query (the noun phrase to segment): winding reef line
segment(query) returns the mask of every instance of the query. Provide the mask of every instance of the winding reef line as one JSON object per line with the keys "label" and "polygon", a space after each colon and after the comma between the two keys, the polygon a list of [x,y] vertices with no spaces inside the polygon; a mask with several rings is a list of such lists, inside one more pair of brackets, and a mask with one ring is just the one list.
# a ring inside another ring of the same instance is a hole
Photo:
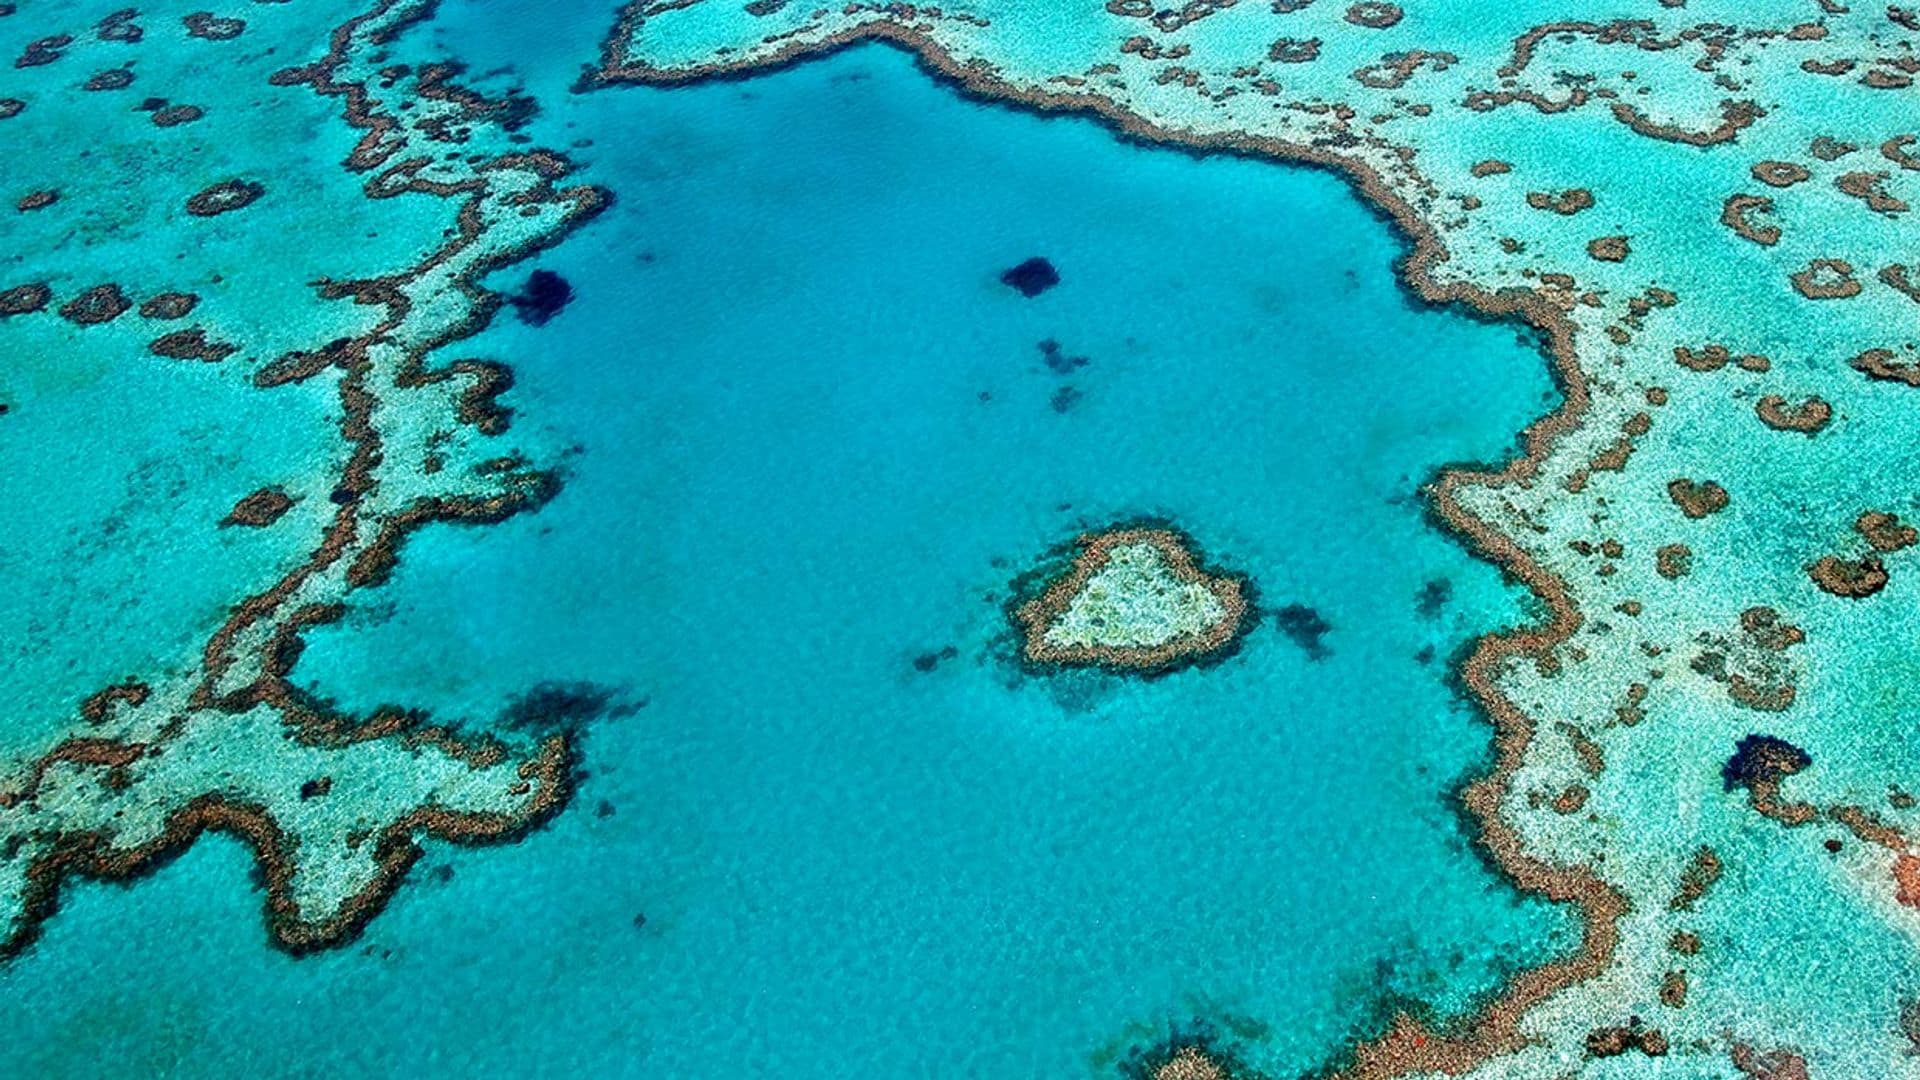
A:
{"label": "winding reef line", "polygon": [[1578,362],[1573,321],[1535,290],[1488,290],[1464,282],[1440,283],[1430,270],[1451,257],[1435,229],[1367,161],[1339,153],[1329,145],[1305,144],[1240,132],[1208,134],[1161,126],[1102,94],[1040,90],[1013,85],[985,64],[963,62],[930,35],[883,20],[855,26],[810,42],[792,42],[764,57],[668,69],[635,60],[626,49],[644,15],[645,0],[632,0],[603,42],[600,68],[585,73],[575,87],[582,91],[628,83],[666,87],[759,77],[869,43],[900,49],[935,80],[971,99],[1047,114],[1091,117],[1131,140],[1199,155],[1223,154],[1326,169],[1344,178],[1407,239],[1411,249],[1396,267],[1401,280],[1423,301],[1437,305],[1461,304],[1484,317],[1521,322],[1543,333],[1562,403],[1522,431],[1523,454],[1499,468],[1449,467],[1427,489],[1439,516],[1475,552],[1525,584],[1547,609],[1547,620],[1534,626],[1485,634],[1464,662],[1461,675],[1494,726],[1495,764],[1461,793],[1480,828],[1478,839],[1519,889],[1578,907],[1584,929],[1579,952],[1514,975],[1500,993],[1452,1034],[1435,1033],[1410,1015],[1398,1015],[1387,1034],[1352,1048],[1351,1061],[1334,1073],[1338,1080],[1380,1080],[1428,1070],[1457,1074],[1525,1044],[1518,1022],[1525,1012],[1554,994],[1600,974],[1612,961],[1628,899],[1586,865],[1558,865],[1533,856],[1499,810],[1539,725],[1494,684],[1507,661],[1543,656],[1570,637],[1585,621],[1566,584],[1496,526],[1467,510],[1456,495],[1464,487],[1528,486],[1558,439],[1580,428],[1591,403],[1586,374]]}
{"label": "winding reef line", "polygon": [[[407,159],[367,179],[365,197],[384,198],[410,192],[463,200],[454,234],[410,269],[364,281],[319,283],[324,298],[385,307],[386,315],[366,333],[268,363],[253,375],[263,389],[338,370],[342,436],[352,449],[333,492],[339,508],[309,557],[266,589],[243,600],[206,643],[191,693],[151,737],[69,737],[22,770],[22,785],[0,790],[0,812],[32,803],[52,769],[62,764],[103,769],[107,786],[138,784],[125,770],[178,738],[202,714],[233,715],[265,705],[303,745],[332,748],[385,738],[409,748],[430,748],[473,769],[498,767],[507,760],[508,748],[490,736],[462,741],[446,728],[421,725],[418,714],[388,708],[358,719],[311,700],[286,681],[306,629],[341,617],[345,593],[382,579],[411,531],[432,521],[496,522],[551,499],[559,483],[553,474],[510,466],[486,474],[491,491],[422,496],[400,507],[368,507],[383,458],[383,439],[374,415],[388,384],[402,393],[461,378],[471,383],[458,397],[456,421],[489,436],[506,429],[507,415],[494,400],[511,384],[509,371],[497,364],[469,360],[429,369],[426,354],[481,331],[502,303],[477,283],[486,273],[557,243],[608,204],[610,195],[594,186],[552,187],[573,168],[564,157],[538,150],[502,154],[466,167],[467,177],[451,183],[422,176],[431,158]],[[464,845],[510,842],[543,824],[571,798],[575,750],[568,734],[545,737],[515,769],[520,805],[509,811],[453,809],[428,800],[367,836],[375,873],[322,918],[306,918],[292,894],[299,840],[266,805],[219,790],[206,791],[168,810],[157,837],[122,848],[106,830],[73,830],[44,824],[20,833],[46,845],[27,867],[13,931],[0,940],[0,961],[15,956],[37,939],[71,876],[126,880],[155,871],[210,831],[231,834],[250,846],[264,873],[269,940],[295,954],[350,942],[385,905],[421,853],[416,833]],[[399,119],[372,106],[366,83],[338,78],[356,46],[379,46],[432,14],[439,0],[382,0],[334,29],[322,59],[272,75],[273,86],[309,85],[319,95],[344,98],[344,120],[367,133],[343,165],[367,173],[411,146]],[[473,259],[449,279],[470,303],[465,316],[408,341],[396,370],[381,371],[373,350],[394,347],[414,308],[404,289],[480,244],[496,226],[484,213],[495,172],[524,171],[536,180],[511,196],[519,206],[563,205],[557,224]],[[85,725],[104,724],[120,709],[146,706],[154,688],[132,681],[101,690],[80,707]],[[450,89],[442,70],[422,92],[462,110],[461,119],[485,118],[495,104],[478,94]],[[351,560],[337,581],[324,577],[344,559]]]}

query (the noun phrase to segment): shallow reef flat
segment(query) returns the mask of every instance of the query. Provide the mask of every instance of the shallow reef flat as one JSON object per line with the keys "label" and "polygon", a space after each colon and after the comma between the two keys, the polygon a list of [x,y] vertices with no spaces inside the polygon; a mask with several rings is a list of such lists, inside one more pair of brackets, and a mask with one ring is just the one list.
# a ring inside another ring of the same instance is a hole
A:
{"label": "shallow reef flat", "polygon": [[[1909,208],[1916,189],[1915,14],[1906,8],[1797,2],[1608,4],[1572,13],[1550,4],[1196,3],[1175,9],[1115,0],[1099,15],[1045,3],[815,8],[802,4],[630,6],[607,38],[593,84],[735,78],[863,40],[895,44],[968,93],[1049,111],[1088,111],[1146,142],[1322,165],[1342,172],[1412,240],[1402,272],[1421,295],[1527,321],[1549,335],[1567,402],[1527,431],[1527,454],[1498,473],[1449,472],[1432,489],[1445,520],[1532,588],[1549,612],[1537,626],[1484,640],[1463,671],[1498,727],[1496,767],[1463,794],[1495,859],[1525,888],[1580,907],[1587,929],[1580,952],[1518,979],[1471,1024],[1434,1032],[1409,1019],[1353,1055],[1349,1074],[1642,1075],[1661,1057],[1718,1075],[1908,1075],[1916,1042],[1911,806],[1913,754],[1904,719],[1915,587],[1905,565],[1914,500],[1915,276]],[[1744,740],[1759,734],[1796,747],[1798,768],[1750,773],[1734,761]]]}

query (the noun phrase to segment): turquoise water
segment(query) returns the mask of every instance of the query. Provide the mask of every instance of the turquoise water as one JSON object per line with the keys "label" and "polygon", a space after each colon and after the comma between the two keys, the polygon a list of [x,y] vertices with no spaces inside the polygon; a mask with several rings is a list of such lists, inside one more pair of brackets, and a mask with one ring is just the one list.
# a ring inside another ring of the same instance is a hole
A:
{"label": "turquoise water", "polygon": [[[35,460],[36,468],[11,471],[5,489],[12,514],[0,568],[10,586],[0,617],[6,655],[0,659],[0,688],[20,711],[0,732],[0,758],[24,760],[58,737],[80,700],[107,684],[172,666],[193,655],[226,614],[238,580],[270,579],[301,556],[296,522],[313,520],[325,505],[325,491],[300,490],[302,478],[338,465],[327,393],[295,388],[270,396],[206,367],[144,357],[117,367],[96,363],[72,346],[72,329],[60,324],[36,361],[13,364],[0,383],[14,404],[0,429],[0,460]],[[240,497],[267,484],[285,484],[306,497],[281,529],[222,528],[219,524]],[[77,636],[92,643],[84,651],[62,647]],[[156,577],[174,583],[167,590],[147,587]]]}
{"label": "turquoise water", "polygon": [[[235,41],[191,37],[190,5],[149,10],[140,47],[94,33],[109,3],[0,5],[0,60],[55,30],[80,33],[67,59],[0,69],[0,132],[11,155],[1,287],[45,279],[59,304],[98,280],[200,293],[191,324],[240,347],[217,365],[153,356],[154,317],[81,329],[50,311],[0,317],[0,687],[15,706],[0,742],[0,936],[33,926],[27,868],[61,843],[145,844],[196,795],[253,807],[288,829],[270,873],[230,838],[207,837],[135,885],[73,884],[39,938],[0,965],[0,1022],[21,1033],[0,1075],[592,1074],[1117,1076],[1144,1050],[1199,1030],[1271,1078],[1319,1068],[1405,1010],[1442,1027],[1581,940],[1574,912],[1521,896],[1475,845],[1455,792],[1488,769],[1491,728],[1456,683],[1465,649],[1484,632],[1540,621],[1542,605],[1436,527],[1424,486],[1446,464],[1511,458],[1517,431],[1562,403],[1531,333],[1420,304],[1395,279],[1408,243],[1331,173],[1145,147],[1091,122],[976,103],[885,46],[663,91],[642,66],[577,82],[610,28],[611,4],[371,2],[368,23],[307,3],[249,6]],[[606,56],[688,72],[872,27],[994,73],[982,93],[1086,92],[1172,132],[1310,140],[1360,164],[1444,253],[1427,280],[1523,294],[1572,333],[1563,361],[1586,373],[1582,427],[1534,444],[1537,479],[1460,487],[1457,507],[1515,545],[1493,556],[1553,581],[1579,625],[1488,676],[1533,725],[1495,809],[1518,838],[1505,866],[1576,866],[1628,902],[1617,919],[1587,897],[1598,976],[1557,989],[1475,1077],[1735,1075],[1749,1049],[1791,1048],[1820,1080],[1912,1074],[1920,1032],[1914,913],[1893,872],[1913,840],[1909,554],[1887,551],[1885,592],[1849,600],[1817,589],[1809,563],[1869,551],[1852,522],[1867,508],[1915,519],[1911,390],[1848,364],[1868,345],[1911,358],[1918,313],[1893,285],[1911,215],[1860,199],[1861,176],[1918,201],[1897,135],[1916,126],[1909,93],[1820,70],[1843,55],[1892,81],[1911,45],[1898,12],[1812,17],[1800,4],[1697,1],[1614,35],[1561,27],[1524,59],[1512,44],[1546,5],[1412,5],[1392,28],[1362,28],[1342,5],[1238,5],[1173,28],[1132,12],[973,0],[989,18],[710,2],[657,6],[615,34]],[[1006,610],[1019,580],[1084,530],[1164,519],[1254,589],[1258,618],[1230,657],[1154,680],[1021,667]],[[421,528],[382,585],[357,577],[376,535],[434,507],[520,490],[522,466],[556,469],[558,497],[498,524]],[[489,765],[402,735],[347,742],[306,723],[317,700],[342,724],[394,705],[503,746]],[[530,836],[484,851],[430,837],[495,838],[544,805],[520,765],[554,731],[574,742],[574,798]],[[1775,805],[1720,778],[1734,744],[1763,732],[1809,752]],[[368,901],[366,932],[299,959],[269,947],[264,890],[311,926]],[[545,322],[478,316],[462,275],[477,262],[503,294],[555,274],[573,298]],[[475,369],[417,370],[479,357],[512,365],[511,429],[462,422]],[[1765,108],[1738,137],[1690,145],[1623,123],[1612,102],[1692,130],[1714,125],[1729,94]],[[335,372],[269,391],[250,385],[268,359],[349,335]],[[229,174],[263,180],[259,204],[209,220],[182,213],[186,196]],[[1763,393],[1832,403],[1821,432],[1775,432],[1754,415]],[[1776,200],[1777,246],[1732,233],[1720,200],[1744,190]],[[238,496],[277,483],[300,500],[271,528],[220,527]],[[1865,286],[1859,298],[1801,296],[1788,273],[1842,255]],[[1769,370],[1686,371],[1673,351],[1714,341],[1772,357]],[[130,750],[130,763],[23,764],[71,734]],[[448,57],[484,92],[531,94],[537,113],[420,85]],[[427,848],[386,907],[377,876],[393,827]],[[130,676],[157,689],[100,721],[72,715],[83,695]],[[1725,482],[1725,512],[1683,517],[1666,490],[1676,476]],[[1391,87],[1352,74],[1417,46],[1451,49]],[[1590,1030],[1662,1030],[1666,1051],[1595,1052]],[[1000,275],[1034,256],[1058,268],[1058,286],[1027,299]],[[612,206],[574,232],[561,187],[598,184]],[[1702,846],[1723,870],[1703,899],[1671,902]],[[1570,216],[1531,208],[1527,196],[1584,187],[1596,203]],[[235,601],[281,581],[290,591],[250,624],[229,623]],[[196,124],[158,128],[143,95],[206,108]],[[1326,39],[1314,64],[1267,58],[1279,34]],[[279,695],[276,627],[307,644]],[[1761,158],[1810,169],[1791,190],[1760,184]],[[134,88],[82,92],[83,78],[125,62]],[[319,281],[379,276],[396,286],[328,298]],[[1806,640],[1741,630],[1761,604]],[[1694,571],[1672,579],[1654,551],[1685,541]],[[1568,103],[1472,105],[1495,86]],[[1797,696],[1755,707],[1727,673]],[[366,84],[348,125],[328,80]],[[1588,254],[1608,234],[1632,240],[1623,262]]]}
{"label": "turquoise water", "polygon": [[[1498,457],[1552,395],[1538,351],[1506,329],[1415,306],[1391,283],[1397,240],[1329,176],[1130,148],[1088,122],[1047,120],[960,102],[892,52],[867,50],[752,85],[560,99],[537,124],[593,132],[581,161],[620,197],[609,216],[536,263],[570,280],[577,299],[540,330],[504,319],[461,352],[516,357],[517,444],[566,464],[564,494],[544,511],[484,530],[433,528],[412,540],[393,584],[365,595],[342,626],[314,633],[297,679],[355,709],[398,702],[479,727],[540,682],[600,683],[638,710],[591,724],[575,807],[519,848],[471,855],[438,848],[355,948],[294,961],[263,948],[240,849],[209,841],[138,888],[78,887],[39,945],[7,969],[7,1022],[35,1028],[34,1071],[83,1075],[105,1046],[186,1075],[554,1067],[625,1073],[832,1075],[849,1058],[888,1074],[1077,1075],[1199,1020],[1232,1032],[1251,1060],[1287,1072],[1313,1066],[1377,1023],[1391,994],[1458,1013],[1512,970],[1565,949],[1568,920],[1518,896],[1470,854],[1448,790],[1484,762],[1487,729],[1447,685],[1448,659],[1476,633],[1523,617],[1515,591],[1426,524],[1416,488],[1440,462]],[[1269,614],[1232,661],[1152,682],[1018,672],[999,605],[1013,577],[1079,528],[1143,514],[1174,516],[1221,565],[1252,575]],[[1061,268],[1061,286],[1030,301],[997,282],[1000,271],[1035,253]],[[1308,604],[1332,625],[1316,660],[1270,614]],[[1086,365],[1055,374],[1039,345],[1050,338]],[[913,661],[951,646],[957,654],[922,672]]]}
{"label": "turquoise water", "polygon": [[[300,676],[353,708],[394,701],[481,721],[540,681],[605,683],[645,707],[592,729],[577,810],[516,853],[459,861],[453,884],[403,895],[366,942],[405,951],[388,978],[476,992],[544,953],[538,1015],[601,1016],[605,1027],[511,1050],[531,1017],[470,1038],[476,1061],[542,1050],[600,1070],[823,1076],[849,1058],[890,1074],[1069,1075],[1194,1019],[1242,1024],[1251,1060],[1288,1072],[1316,1064],[1373,1022],[1389,992],[1458,1012],[1511,968],[1565,948],[1565,919],[1516,897],[1470,856],[1447,787],[1483,761],[1485,730],[1446,686],[1447,658],[1475,633],[1521,617],[1513,592],[1425,523],[1414,489],[1439,462],[1498,456],[1550,396],[1539,354],[1502,329],[1411,306],[1386,273],[1398,244],[1330,177],[1126,148],[1089,123],[1051,121],[959,103],[889,52],[864,52],[753,85],[585,98],[561,114],[595,136],[582,158],[602,183],[646,186],[540,265],[571,280],[578,299],[540,331],[505,322],[468,347],[523,358],[513,399],[534,447],[573,446],[564,496],[542,513],[482,532],[435,530],[413,540],[397,579],[339,629],[315,633]],[[1267,623],[1230,664],[1142,685],[1096,677],[1023,678],[1008,662],[1000,604],[1012,576],[1078,527],[1146,513],[1173,515],[1221,563],[1252,575],[1267,605],[1309,604],[1333,626],[1320,662]],[[1062,268],[1063,285],[1031,302],[998,284],[998,272],[1034,253]],[[1043,366],[1043,339],[1090,362],[1063,377]],[[959,655],[923,674],[912,660],[952,644]],[[1423,616],[1418,597],[1439,580],[1451,599]],[[1083,395],[1062,414],[1050,404],[1063,384]]]}

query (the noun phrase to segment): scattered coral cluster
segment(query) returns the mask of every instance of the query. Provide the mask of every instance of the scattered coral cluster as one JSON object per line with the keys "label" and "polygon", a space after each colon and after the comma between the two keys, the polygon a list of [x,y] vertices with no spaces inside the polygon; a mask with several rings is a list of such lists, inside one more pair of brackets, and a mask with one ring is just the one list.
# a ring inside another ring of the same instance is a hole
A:
{"label": "scattered coral cluster", "polygon": [[[1586,927],[1578,952],[1520,976],[1475,1014],[1438,1030],[1407,1015],[1351,1053],[1347,1075],[1628,1076],[1673,1059],[1688,1075],[1881,1077],[1909,1073],[1920,1038],[1920,969],[1911,962],[1920,853],[1911,789],[1920,760],[1904,730],[1915,701],[1909,660],[1920,578],[1910,567],[1920,355],[1911,202],[1920,195],[1920,113],[1911,106],[1920,16],[1903,7],[1816,0],[1641,0],[1569,8],[1544,2],[1345,3],[1340,0],[1048,3],[749,4],[628,4],[581,87],[739,77],[868,41],[902,48],[967,94],[1047,112],[1090,113],[1139,141],[1336,169],[1403,231],[1411,248],[1399,271],[1418,296],[1532,324],[1547,342],[1564,401],[1522,435],[1523,454],[1496,471],[1451,470],[1428,490],[1435,509],[1470,545],[1529,586],[1541,609],[1536,624],[1481,641],[1460,673],[1495,725],[1493,768],[1461,793],[1485,848],[1519,887],[1579,907]],[[1818,989],[1780,973],[1818,968]]]}
{"label": "scattered coral cluster", "polygon": [[[432,521],[492,522],[540,504],[555,490],[551,475],[488,444],[509,422],[496,399],[510,382],[504,367],[474,360],[435,365],[428,354],[484,326],[500,302],[473,284],[484,272],[554,242],[604,204],[597,189],[561,186],[571,167],[562,157],[512,146],[510,129],[525,103],[481,97],[456,85],[451,68],[388,63],[387,44],[434,8],[431,0],[381,0],[355,16],[251,4],[245,19],[163,5],[87,12],[84,4],[0,8],[5,40],[27,42],[0,72],[0,144],[8,150],[9,258],[0,264],[0,341],[19,358],[144,356],[139,363],[210,365],[214,375],[299,401],[330,401],[337,438],[312,453],[312,467],[233,501],[220,543],[244,544],[243,532],[278,537],[279,562],[236,562],[229,609],[199,650],[169,669],[135,673],[80,700],[14,702],[17,710],[56,713],[33,723],[46,742],[0,771],[0,950],[18,950],[34,938],[69,876],[121,877],[139,873],[213,829],[243,838],[261,861],[272,940],[296,952],[345,941],[384,903],[429,836],[474,844],[514,838],[560,807],[569,793],[572,750],[566,738],[463,737],[399,708],[346,716],[287,681],[308,629],[341,617],[349,592],[381,581],[411,531]],[[314,143],[335,161],[279,160],[286,125],[338,132]],[[28,422],[41,401],[29,379],[9,403],[9,422]],[[76,124],[98,118],[95,145],[76,145]]]}

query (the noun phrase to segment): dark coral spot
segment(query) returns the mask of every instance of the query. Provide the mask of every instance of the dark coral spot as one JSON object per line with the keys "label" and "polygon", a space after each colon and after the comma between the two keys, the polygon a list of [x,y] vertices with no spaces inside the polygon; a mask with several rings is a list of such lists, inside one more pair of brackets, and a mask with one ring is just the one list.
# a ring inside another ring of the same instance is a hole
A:
{"label": "dark coral spot", "polygon": [[549,270],[542,269],[532,271],[523,289],[507,297],[519,318],[529,326],[543,326],[572,300],[574,293],[569,283],[559,274]]}
{"label": "dark coral spot", "polygon": [[617,688],[586,681],[567,682],[548,681],[539,683],[510,701],[500,716],[499,723],[504,729],[540,733],[578,730],[590,722],[606,717],[618,717],[630,715],[644,705],[646,701],[631,702],[624,700],[623,692]]}
{"label": "dark coral spot", "polygon": [[144,30],[132,21],[138,17],[138,10],[131,8],[124,8],[115,11],[101,19],[96,28],[96,35],[100,40],[130,44],[137,43],[144,38]]}
{"label": "dark coral spot", "polygon": [[1069,374],[1074,370],[1088,365],[1091,361],[1083,356],[1066,355],[1059,343],[1052,339],[1047,339],[1039,343],[1044,362],[1050,371],[1062,375]]}
{"label": "dark coral spot", "polygon": [[958,650],[956,646],[948,645],[934,652],[923,653],[913,658],[912,665],[916,671],[924,673],[933,671],[941,662],[953,659],[958,656]]}
{"label": "dark coral spot", "polygon": [[1029,298],[1035,297],[1059,284],[1061,278],[1055,267],[1045,258],[1036,256],[1028,259],[1002,274],[1000,280]]}
{"label": "dark coral spot", "polygon": [[1769,735],[1751,734],[1740,740],[1735,752],[1723,766],[1722,775],[1725,789],[1731,791],[1738,787],[1752,788],[1772,783],[1806,769],[1812,762],[1810,755],[1805,751],[1784,740]]}
{"label": "dark coral spot", "polygon": [[1282,607],[1276,614],[1276,624],[1283,634],[1291,641],[1305,651],[1309,659],[1316,661],[1324,659],[1331,654],[1322,640],[1333,627],[1314,609],[1302,604],[1294,603]]}

